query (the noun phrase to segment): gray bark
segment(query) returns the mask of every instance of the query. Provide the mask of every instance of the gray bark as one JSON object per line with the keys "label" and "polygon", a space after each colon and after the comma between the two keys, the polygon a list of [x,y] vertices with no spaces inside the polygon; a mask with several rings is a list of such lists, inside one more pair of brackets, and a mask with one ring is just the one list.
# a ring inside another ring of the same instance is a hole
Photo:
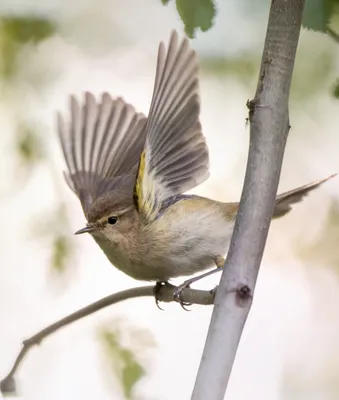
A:
{"label": "gray bark", "polygon": [[[250,310],[256,282],[269,228],[279,181],[285,146],[289,130],[289,121],[288,104],[292,75],[301,25],[304,0],[272,0],[257,89],[254,100],[249,103],[250,134],[249,155],[239,211],[220,284],[216,294],[215,305],[195,385],[191,400],[223,400],[244,325]],[[253,363],[253,370],[255,370],[255,360],[248,360]]]}

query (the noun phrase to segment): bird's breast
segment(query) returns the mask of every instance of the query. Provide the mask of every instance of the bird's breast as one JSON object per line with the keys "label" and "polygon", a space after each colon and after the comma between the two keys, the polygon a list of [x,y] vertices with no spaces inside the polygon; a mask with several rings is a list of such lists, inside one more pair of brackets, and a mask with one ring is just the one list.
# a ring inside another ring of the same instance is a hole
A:
{"label": "bird's breast", "polygon": [[159,247],[157,250],[157,243],[150,238],[148,242],[145,237],[146,233],[145,231],[143,238],[138,242],[129,245],[128,242],[123,244],[124,245],[109,242],[103,235],[93,235],[96,242],[100,247],[108,259],[116,268],[135,279],[145,281],[151,281],[162,280],[162,272],[164,263],[160,262],[159,251]]}

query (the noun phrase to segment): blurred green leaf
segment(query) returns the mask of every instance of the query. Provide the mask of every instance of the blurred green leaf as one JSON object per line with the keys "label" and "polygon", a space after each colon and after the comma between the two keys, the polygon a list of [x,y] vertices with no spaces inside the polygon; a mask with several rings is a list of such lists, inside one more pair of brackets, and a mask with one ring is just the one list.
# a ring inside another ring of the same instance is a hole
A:
{"label": "blurred green leaf", "polygon": [[339,0],[306,0],[303,16],[303,25],[304,27],[315,31],[326,32],[326,29],[329,24],[334,12],[339,4]]}
{"label": "blurred green leaf", "polygon": [[52,244],[53,248],[52,250],[51,265],[52,268],[59,273],[65,272],[71,251],[72,247],[71,247],[69,238],[64,235],[56,235]]}
{"label": "blurred green leaf", "polygon": [[332,93],[335,98],[339,99],[339,77],[334,84],[332,89]]}
{"label": "blurred green leaf", "polygon": [[57,208],[52,217],[46,226],[45,231],[52,236],[51,268],[55,271],[61,274],[66,272],[68,266],[73,252],[73,248],[70,236],[64,234],[65,231],[67,231],[68,221],[65,203],[60,203]]}
{"label": "blurred green leaf", "polygon": [[101,337],[105,350],[106,354],[108,354],[111,361],[111,366],[115,374],[118,378],[121,384],[125,398],[129,400],[132,399],[132,393],[135,385],[145,374],[145,370],[136,359],[134,353],[129,349],[123,347],[120,343],[120,339],[118,331],[112,331],[102,330]]}
{"label": "blurred green leaf", "polygon": [[204,32],[211,28],[213,24],[216,11],[215,5],[213,0],[176,0],[176,6],[179,14],[183,22],[185,27],[185,31],[189,38],[194,38],[195,30],[199,28]]}
{"label": "blurred green leaf", "polygon": [[34,45],[44,40],[54,34],[56,30],[56,26],[54,22],[46,18],[39,18],[28,16],[30,17],[6,17],[0,18],[0,72],[1,76],[8,79],[14,75],[16,68],[17,57],[22,46],[29,43]]}
{"label": "blurred green leaf", "polygon": [[339,0],[336,0],[336,3],[335,8],[331,16],[331,18],[330,27],[337,31],[339,28]]}
{"label": "blurred green leaf", "polygon": [[40,240],[47,240],[50,248],[50,263],[51,271],[60,274],[65,273],[68,269],[74,251],[73,240],[73,236],[69,235],[67,211],[66,205],[63,203],[59,203],[56,207],[47,213],[45,212],[41,215],[35,215],[33,219],[35,221],[39,221],[39,224],[35,224],[30,230],[30,234],[35,236]]}
{"label": "blurred green leaf", "polygon": [[[120,324],[114,321],[115,330],[106,327],[100,328],[100,341],[103,347],[105,355],[109,361],[110,366],[120,385],[125,398],[129,400],[133,399],[133,393],[135,386],[146,373],[145,369],[137,359],[137,352],[134,348],[140,341],[143,350],[151,345],[150,339],[150,333],[147,331],[134,329],[125,325],[118,328],[116,327]],[[122,337],[126,338],[129,336],[133,338],[133,349],[122,344]],[[145,336],[149,339],[145,343]]]}
{"label": "blurred green leaf", "polygon": [[0,73],[1,77],[7,79],[11,77],[16,69],[16,62],[18,50],[20,46],[2,34],[1,29],[1,24],[0,26]]}
{"label": "blurred green leaf", "polygon": [[44,150],[41,138],[39,134],[34,130],[24,124],[19,124],[17,131],[18,131],[17,139],[16,144],[16,150],[20,160],[24,167],[32,166],[44,158]]}
{"label": "blurred green leaf", "polygon": [[170,1],[171,0],[161,0],[161,1],[163,5],[167,5]]}
{"label": "blurred green leaf", "polygon": [[5,17],[1,19],[0,18],[0,22],[3,34],[14,41],[19,43],[24,44],[29,42],[38,43],[53,35],[56,30],[56,26],[54,22],[49,19],[44,18],[30,17]]}
{"label": "blurred green leaf", "polygon": [[128,349],[121,349],[121,357],[124,363],[124,367],[122,371],[122,382],[124,390],[124,394],[127,399],[132,399],[132,392],[135,385],[145,374],[145,371],[141,364],[136,361],[134,355],[132,351]]}

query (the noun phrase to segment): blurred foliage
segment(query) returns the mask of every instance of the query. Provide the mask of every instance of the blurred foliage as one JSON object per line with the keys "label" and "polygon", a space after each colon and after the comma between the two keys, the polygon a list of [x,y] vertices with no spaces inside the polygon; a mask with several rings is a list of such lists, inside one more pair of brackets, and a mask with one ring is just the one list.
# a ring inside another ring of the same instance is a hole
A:
{"label": "blurred foliage", "polygon": [[339,77],[333,85],[332,89],[332,93],[335,98],[339,99]]}
{"label": "blurred foliage", "polygon": [[258,54],[250,53],[252,54],[243,54],[235,58],[218,58],[216,57],[202,58],[200,62],[201,69],[204,74],[216,76],[225,76],[230,75],[235,77],[247,84],[251,82],[258,72],[260,63],[260,58]]}
{"label": "blurred foliage", "polygon": [[[336,67],[336,55],[333,51],[333,44],[326,47],[318,47],[318,52],[316,57],[314,57],[314,52],[310,50],[309,43],[300,44],[298,56],[296,60],[291,90],[291,100],[298,106],[302,106],[308,101],[312,100],[312,95],[315,95],[327,85],[330,91],[329,78],[334,74]],[[256,81],[259,72],[260,60],[260,55],[256,52],[247,52],[233,58],[201,58],[200,62],[201,70],[204,75],[209,75],[223,77],[234,77],[248,88],[251,93],[255,90]]]}
{"label": "blurred foliage", "polygon": [[[57,25],[52,19],[28,15],[26,16],[4,16],[0,18],[0,77],[3,83],[10,85],[14,82],[18,69],[24,67],[19,64],[21,54],[25,47],[29,46],[29,51],[35,51],[37,45],[56,33]],[[51,253],[50,258],[50,265],[52,270],[60,274],[65,272],[69,263],[73,250],[71,239],[63,233],[67,230],[68,222],[65,205],[60,203],[50,217],[38,219],[48,221],[41,225],[39,235],[50,240]],[[40,130],[33,126],[32,120],[30,117],[30,124],[23,122],[25,116],[20,115],[16,122],[17,125],[14,146],[22,169],[27,175],[35,165],[46,159],[46,151],[43,141],[43,137]]]}
{"label": "blurred foliage", "polygon": [[334,14],[338,13],[339,0],[306,0],[305,5],[303,16],[303,26],[309,29],[325,33],[329,25]]}
{"label": "blurred foliage", "polygon": [[311,51],[308,43],[304,46],[299,46],[298,53],[296,59],[294,72],[292,80],[291,95],[299,105],[306,101],[312,100],[311,96],[322,90],[327,86],[327,90],[330,91],[329,77],[334,74],[336,66],[336,55],[333,49],[337,47],[330,42],[329,41],[330,46],[326,46],[320,42],[317,51],[316,58],[314,55],[314,51]]}
{"label": "blurred foliage", "polygon": [[72,244],[72,240],[70,236],[65,234],[68,230],[67,228],[69,224],[66,211],[67,209],[65,204],[62,203],[57,206],[57,209],[50,221],[46,227],[51,237],[52,250],[51,251],[51,266],[53,270],[60,274],[65,272],[69,266],[73,254],[74,248]]}
{"label": "blurred foliage", "polygon": [[[180,17],[184,24],[186,33],[190,39],[194,37],[196,29],[200,28],[203,32],[209,30],[213,25],[214,20],[216,16],[216,6],[213,0],[176,0],[176,6]],[[316,31],[327,33],[339,43],[339,35],[335,38],[336,32],[329,29],[330,25],[337,22],[339,15],[339,0],[306,0],[303,16],[303,27]],[[323,83],[332,67],[333,54],[323,52],[312,65],[310,70],[310,74],[301,73],[296,80],[297,71],[294,75],[294,92],[298,97],[307,96],[314,93]],[[242,55],[239,59],[232,60],[216,59],[205,60],[203,67],[207,73],[212,73],[217,75],[232,74],[244,79],[247,85],[252,78],[252,75],[258,70],[259,60],[251,55],[246,56]],[[338,81],[334,86],[332,93],[338,99]],[[163,5],[167,5],[170,0],[162,0]]]}
{"label": "blurred foliage", "polygon": [[[216,14],[216,5],[214,0],[197,0],[193,1],[189,0],[176,0],[176,5],[178,13],[185,27],[185,31],[189,38],[193,38],[196,30],[200,28],[204,32],[210,29],[213,25]],[[305,28],[325,33],[332,20],[339,12],[339,0],[306,0],[304,10],[302,23]],[[168,4],[171,0],[161,0],[164,5]],[[253,1],[248,0],[249,6]]]}
{"label": "blurred foliage", "polygon": [[[131,328],[124,326],[123,329],[123,336],[118,327],[120,324],[116,320],[111,324],[116,327],[112,329],[106,327],[102,327],[99,332],[99,337],[104,353],[106,360],[109,362],[110,368],[118,382],[125,399],[132,400],[135,386],[146,373],[145,369],[142,364],[138,361],[136,355],[139,351],[135,348],[139,341],[139,345],[143,351],[151,345],[153,344],[149,331]],[[128,346],[122,344],[122,337],[126,337],[127,334],[133,338],[133,349]]]}
{"label": "blurred foliage", "polygon": [[67,215],[67,206],[63,203],[59,203],[53,211],[48,212],[48,214],[41,216],[35,216],[33,220],[39,219],[39,223],[38,227],[34,227],[33,231],[38,238],[46,239],[49,241],[51,250],[50,257],[50,265],[53,271],[59,274],[65,273],[69,266],[72,257],[74,253],[74,249],[72,237],[66,232],[69,232],[68,225],[69,227],[69,221]]}
{"label": "blurred foliage", "polygon": [[45,150],[42,142],[41,135],[26,124],[19,122],[17,130],[17,139],[15,143],[16,147],[16,151],[19,158],[21,164],[25,168],[33,166],[37,163],[44,159],[45,154]]}
{"label": "blurred foliage", "polygon": [[46,18],[39,18],[31,16],[19,17],[21,16],[13,16],[9,17],[4,17],[0,18],[0,76],[6,79],[11,78],[15,73],[17,65],[17,61],[18,55],[24,45],[35,45],[46,39],[54,34],[56,30],[56,26],[54,22]]}
{"label": "blurred foliage", "polygon": [[57,234],[53,239],[52,248],[51,263],[51,267],[58,272],[62,273],[66,270],[72,248],[69,237],[61,234]]}
{"label": "blurred foliage", "polygon": [[339,245],[338,247],[339,239],[339,204],[337,201],[333,201],[328,214],[327,219],[324,224],[321,232],[313,243],[307,245],[298,243],[296,247],[296,252],[302,259],[308,263],[317,265],[334,267],[333,269],[339,273]]}
{"label": "blurred foliage", "polygon": [[[214,20],[216,13],[216,8],[214,0],[176,0],[176,6],[180,17],[183,22],[185,27],[185,31],[188,37],[193,38],[197,29],[199,29],[204,32],[208,30],[213,26]],[[168,4],[170,0],[161,0],[164,5]]]}
{"label": "blurred foliage", "polygon": [[[334,84],[329,84],[328,79],[333,75],[336,68],[336,50],[339,45],[339,36],[334,29],[329,27],[330,21],[332,26],[339,26],[339,0],[328,0],[328,4],[325,2],[322,6],[330,8],[331,14],[323,30],[338,44],[336,45],[320,36],[318,38],[317,54],[314,57],[314,49],[312,46],[315,39],[307,37],[300,43],[296,60],[291,94],[297,105],[309,100],[311,95],[314,95],[326,85],[334,97],[338,98],[339,88],[339,80]],[[235,58],[226,58],[218,57],[201,59],[200,62],[203,73],[216,76],[234,76],[246,85],[255,84],[260,64],[260,56],[256,48],[255,50],[241,54]],[[321,2],[317,0],[308,0],[307,13],[317,14]]]}
{"label": "blurred foliage", "polygon": [[191,0],[176,0],[176,6],[179,14],[185,26],[185,31],[187,35],[193,39],[196,29],[200,28],[204,32],[208,30],[213,26],[214,18],[216,13],[216,9],[213,0],[196,0],[192,2]]}
{"label": "blurred foliage", "polygon": [[44,19],[35,17],[5,17],[1,19],[1,25],[3,34],[10,38],[14,41],[23,44],[31,42],[36,44],[47,38],[51,36],[55,33],[56,29],[55,23],[48,19],[44,18]]}

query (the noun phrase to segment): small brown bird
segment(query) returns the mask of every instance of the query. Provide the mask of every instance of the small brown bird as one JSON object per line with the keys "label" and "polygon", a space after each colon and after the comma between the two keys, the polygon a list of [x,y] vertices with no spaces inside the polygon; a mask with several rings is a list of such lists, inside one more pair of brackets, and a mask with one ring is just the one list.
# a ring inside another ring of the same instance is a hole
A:
{"label": "small brown bird", "polygon": [[[148,117],[138,112],[121,98],[114,99],[107,93],[103,94],[101,101],[96,101],[92,94],[86,92],[84,105],[71,96],[71,116],[68,124],[59,113],[58,118],[58,131],[68,171],[65,175],[68,184],[80,200],[87,222],[87,226],[75,233],[90,233],[114,266],[137,280],[164,282],[175,277],[191,275],[215,266],[222,267],[228,248],[239,204],[221,202],[199,196],[182,194],[206,180],[209,175],[209,154],[199,121],[198,66],[196,53],[191,49],[187,38],[179,42],[177,32],[172,32],[167,52],[162,42],[159,47],[154,90]],[[290,211],[291,205],[298,202],[309,192],[333,176],[326,178],[279,195],[276,200],[273,218],[281,217]],[[175,294],[175,299],[180,301],[180,290],[191,282],[187,280]]]}

